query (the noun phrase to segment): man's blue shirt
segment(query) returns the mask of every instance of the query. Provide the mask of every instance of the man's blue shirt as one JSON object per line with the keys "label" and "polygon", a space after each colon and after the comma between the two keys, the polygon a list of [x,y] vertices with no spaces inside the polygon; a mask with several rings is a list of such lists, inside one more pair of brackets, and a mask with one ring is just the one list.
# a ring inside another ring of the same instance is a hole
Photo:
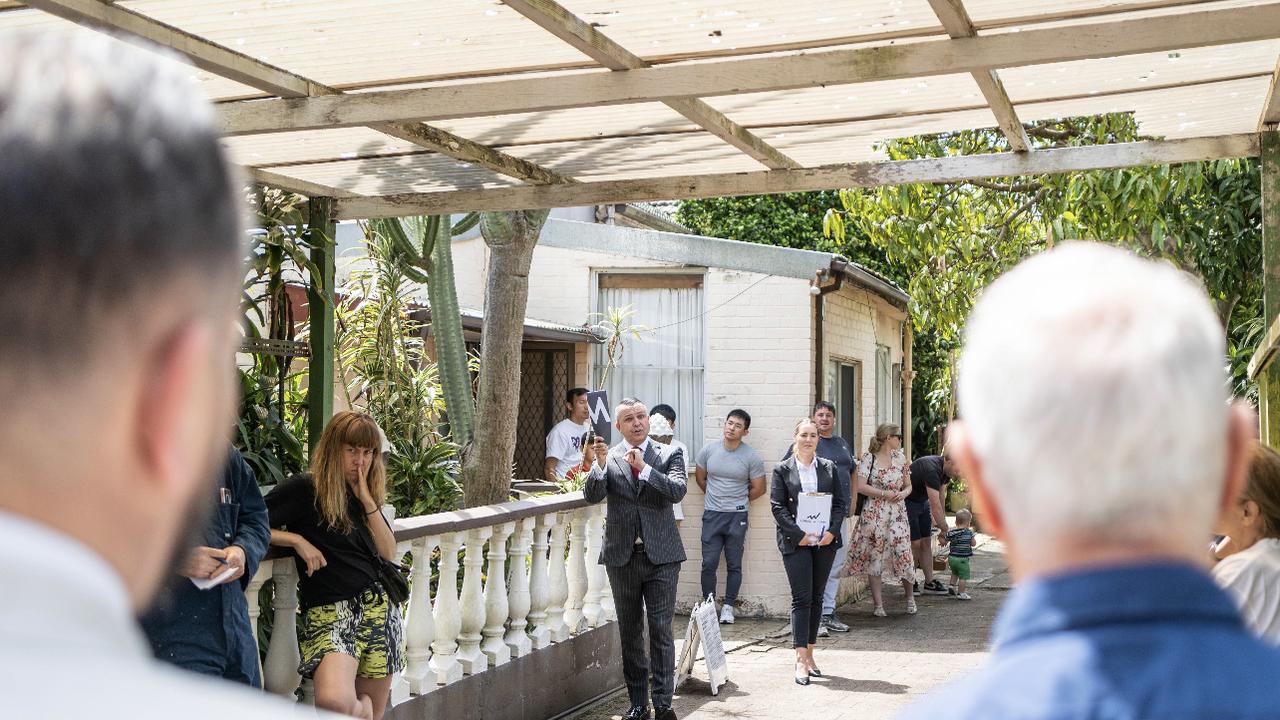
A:
{"label": "man's blue shirt", "polygon": [[937,720],[942,717],[1131,720],[1215,719],[1248,720],[1280,717],[1280,652],[1249,635],[1229,597],[1204,573],[1188,565],[1168,563],[1116,567],[1028,581],[1011,592],[992,629],[992,656],[973,673],[938,689],[903,713],[903,719]]}

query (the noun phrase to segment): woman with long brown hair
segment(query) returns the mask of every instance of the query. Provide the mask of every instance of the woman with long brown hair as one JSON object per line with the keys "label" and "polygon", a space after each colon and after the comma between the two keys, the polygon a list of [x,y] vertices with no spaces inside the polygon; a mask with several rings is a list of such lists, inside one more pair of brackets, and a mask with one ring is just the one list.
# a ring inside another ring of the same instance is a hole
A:
{"label": "woman with long brown hair", "polygon": [[392,676],[404,666],[402,616],[379,582],[379,557],[392,561],[396,544],[389,524],[380,511],[385,499],[385,472],[382,461],[380,432],[376,424],[367,414],[345,411],[336,413],[325,428],[313,454],[310,472],[288,479],[266,497],[271,527],[271,544],[294,550],[299,574],[299,599],[303,611],[300,674],[314,679],[316,706],[360,718],[380,720],[388,702]]}

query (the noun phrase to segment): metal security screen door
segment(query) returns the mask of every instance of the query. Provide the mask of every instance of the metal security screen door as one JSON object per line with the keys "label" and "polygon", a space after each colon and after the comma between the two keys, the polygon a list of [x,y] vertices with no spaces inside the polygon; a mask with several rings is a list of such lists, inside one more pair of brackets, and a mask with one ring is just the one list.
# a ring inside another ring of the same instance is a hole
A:
{"label": "metal security screen door", "polygon": [[[601,275],[596,312],[607,313],[610,308],[632,308],[631,322],[654,329],[638,340],[628,336],[619,364],[610,374],[605,388],[612,402],[628,396],[637,398],[650,407],[663,402],[673,407],[677,416],[676,437],[694,452],[702,444],[705,328],[702,275],[650,275],[611,274]],[[597,381],[603,375],[606,359],[605,345],[599,345],[594,348],[592,376]]]}
{"label": "metal security screen door", "polygon": [[573,375],[572,346],[554,347],[531,347],[527,344],[522,351],[520,395],[518,414],[514,477],[518,479],[543,479],[546,445],[546,436],[550,429],[564,417],[564,396],[570,386]]}

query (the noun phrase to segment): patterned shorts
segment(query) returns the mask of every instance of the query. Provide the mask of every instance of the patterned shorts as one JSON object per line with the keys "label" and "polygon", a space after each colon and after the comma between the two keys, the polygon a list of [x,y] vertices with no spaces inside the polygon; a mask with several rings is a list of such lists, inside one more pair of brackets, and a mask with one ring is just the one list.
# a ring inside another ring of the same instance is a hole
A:
{"label": "patterned shorts", "polygon": [[302,617],[301,662],[298,672],[305,677],[312,678],[316,668],[327,654],[338,652],[358,659],[357,676],[365,678],[384,678],[404,668],[403,623],[399,607],[389,602],[379,586],[375,585],[351,599],[312,607],[305,610]]}

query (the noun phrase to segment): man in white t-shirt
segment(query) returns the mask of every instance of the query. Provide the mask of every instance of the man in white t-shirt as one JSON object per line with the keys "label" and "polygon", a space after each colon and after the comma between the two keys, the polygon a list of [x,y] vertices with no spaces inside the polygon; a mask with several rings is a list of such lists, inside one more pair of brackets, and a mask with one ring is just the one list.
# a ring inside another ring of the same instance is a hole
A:
{"label": "man in white t-shirt", "polygon": [[573,468],[581,466],[584,459],[584,442],[588,428],[586,422],[589,416],[589,409],[587,401],[588,389],[579,387],[568,390],[565,397],[565,409],[567,417],[555,425],[546,437],[546,460],[544,466],[544,479],[553,483],[563,480]]}

